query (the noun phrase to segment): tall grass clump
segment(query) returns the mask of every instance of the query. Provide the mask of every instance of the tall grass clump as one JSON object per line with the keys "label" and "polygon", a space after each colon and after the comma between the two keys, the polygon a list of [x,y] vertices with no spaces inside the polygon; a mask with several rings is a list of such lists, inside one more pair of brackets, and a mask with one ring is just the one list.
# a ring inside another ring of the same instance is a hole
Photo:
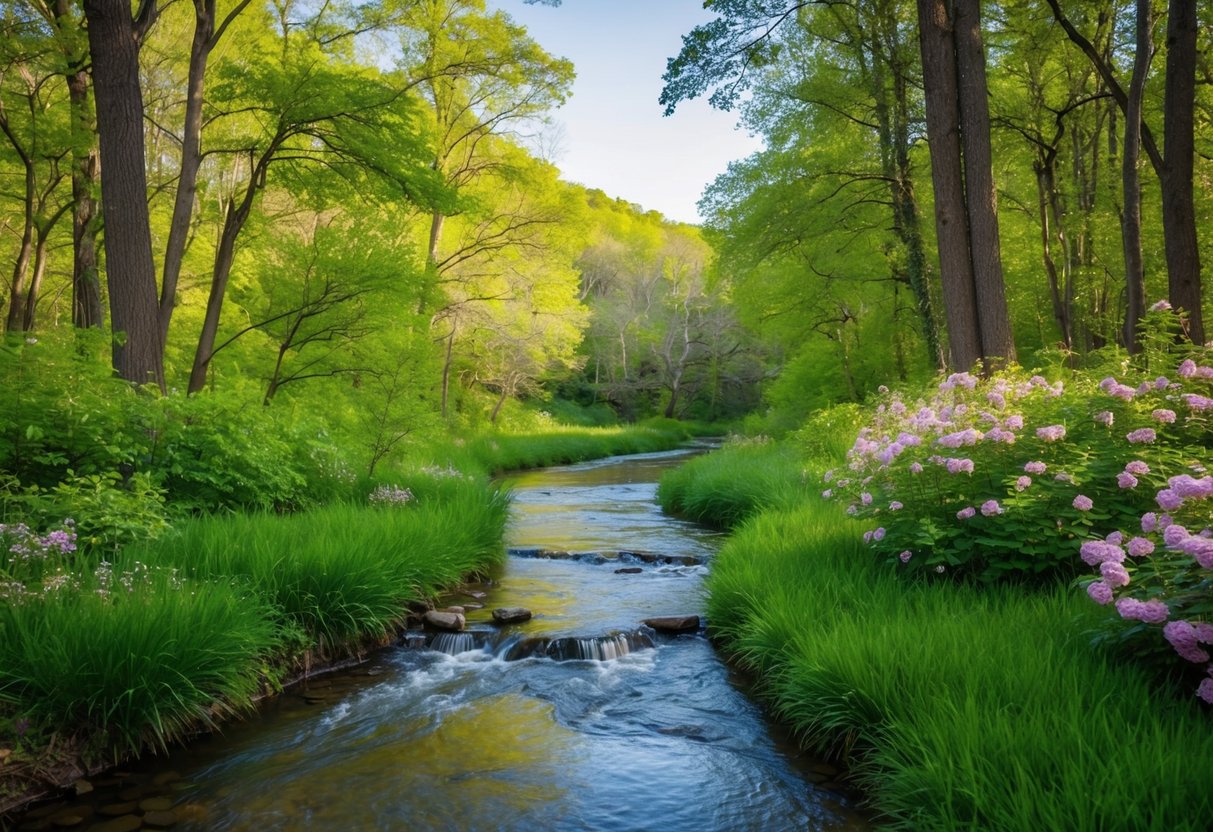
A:
{"label": "tall grass clump", "polygon": [[149,563],[178,568],[184,574],[201,579],[224,578],[242,579],[272,602],[291,622],[303,628],[324,652],[360,638],[383,636],[402,616],[406,603],[424,598],[505,555],[500,543],[508,507],[507,496],[477,479],[445,477],[441,499],[415,498],[384,504],[336,504],[297,515],[254,514],[196,519],[179,524],[174,533],[127,554]]}
{"label": "tall grass clump", "polygon": [[731,528],[763,509],[788,507],[804,499],[808,492],[805,485],[803,465],[796,449],[786,442],[775,443],[763,438],[733,440],[722,448],[704,456],[697,457],[663,475],[658,488],[657,497],[664,511],[721,528]]}
{"label": "tall grass clump", "polygon": [[103,565],[94,572],[48,580],[19,594],[12,589],[0,605],[0,704],[15,717],[42,730],[77,731],[108,742],[95,744],[118,752],[137,752],[147,744],[162,747],[198,727],[212,725],[218,717],[246,706],[260,687],[270,656],[280,647],[281,630],[269,605],[248,590],[223,581],[183,581],[170,571],[140,567],[124,570]]}
{"label": "tall grass clump", "polygon": [[908,581],[871,557],[848,522],[831,506],[816,500],[793,510],[765,513],[739,531],[717,557],[710,580],[710,616],[727,647],[762,676],[776,710],[816,749],[850,757],[853,776],[884,824],[903,829],[1203,830],[1213,813],[1213,735],[1206,716],[1172,690],[1161,692],[1148,672],[1093,650],[1085,633],[1099,609],[1064,589],[1028,593],[1011,586],[987,587]]}

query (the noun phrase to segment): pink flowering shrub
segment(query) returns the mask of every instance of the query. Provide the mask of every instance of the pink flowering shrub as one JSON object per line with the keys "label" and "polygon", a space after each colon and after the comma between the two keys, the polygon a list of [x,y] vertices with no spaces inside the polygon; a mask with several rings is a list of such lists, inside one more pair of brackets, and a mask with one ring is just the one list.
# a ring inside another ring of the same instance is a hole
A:
{"label": "pink flowering shrub", "polygon": [[[1213,477],[1204,466],[1213,445],[1213,350],[1197,349],[1181,355],[1172,336],[1176,315],[1161,306],[1150,313],[1149,350],[1133,364],[1124,359],[1112,375],[1077,374],[1065,384],[1011,369],[984,381],[964,373],[951,375],[919,399],[886,394],[848,453],[846,469],[827,473],[834,499],[847,501],[848,512],[882,531],[867,537],[868,546],[904,571],[928,575],[938,571],[992,582],[1007,577],[1042,576],[1078,577],[1091,568],[1099,573],[1083,583],[1093,601],[1108,607],[1114,630],[1129,641],[1143,636],[1161,645],[1164,632],[1178,659],[1197,665],[1210,676],[1197,690],[1213,703]],[[894,501],[904,508],[894,514],[884,508]]]}

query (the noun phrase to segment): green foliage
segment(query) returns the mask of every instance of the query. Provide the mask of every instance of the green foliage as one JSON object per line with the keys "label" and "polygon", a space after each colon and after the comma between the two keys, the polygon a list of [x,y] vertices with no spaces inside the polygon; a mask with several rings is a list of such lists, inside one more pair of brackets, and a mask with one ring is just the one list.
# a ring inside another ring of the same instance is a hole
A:
{"label": "green foliage", "polygon": [[146,432],[151,428],[152,408],[150,396],[113,377],[102,351],[105,345],[99,333],[55,330],[48,333],[22,338],[9,334],[0,347],[0,434],[0,469],[18,478],[24,484],[51,487],[65,477],[69,470],[82,475],[101,474],[135,465],[146,448]]}
{"label": "green foliage", "polygon": [[808,494],[801,457],[791,445],[760,438],[754,439],[732,439],[721,449],[694,459],[664,474],[658,488],[657,497],[664,511],[720,528],[731,529],[763,510],[789,507],[802,501]]}
{"label": "green foliage", "polygon": [[[709,615],[726,646],[763,677],[763,688],[777,711],[817,751],[845,756],[857,785],[885,826],[902,829],[1199,830],[1213,807],[1206,784],[1213,773],[1213,737],[1205,718],[1170,689],[1160,692],[1149,675],[1092,651],[1081,630],[1095,608],[1071,592],[1024,593],[1018,588],[978,589],[945,584],[909,584],[867,555],[852,524],[839,518],[836,506],[814,500],[792,511],[765,513],[738,532],[716,558],[710,580]],[[1116,800],[1100,800],[1101,788],[1115,789]]]}
{"label": "green foliage", "polygon": [[141,570],[127,575],[102,572],[82,576],[78,588],[67,587],[15,603],[0,603],[0,701],[40,726],[56,730],[81,728],[108,739],[116,753],[139,752],[146,744],[164,748],[200,726],[212,726],[219,717],[247,708],[262,682],[267,660],[280,644],[280,631],[270,607],[248,592],[221,582],[182,582],[170,572]]}

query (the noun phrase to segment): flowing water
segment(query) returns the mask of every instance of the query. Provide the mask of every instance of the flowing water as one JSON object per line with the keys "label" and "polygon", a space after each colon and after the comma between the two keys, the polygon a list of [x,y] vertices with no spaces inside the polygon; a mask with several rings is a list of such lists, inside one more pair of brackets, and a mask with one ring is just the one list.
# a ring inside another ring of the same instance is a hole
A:
{"label": "flowing water", "polygon": [[[94,799],[93,829],[127,806],[157,806],[175,830],[570,830],[705,832],[716,830],[867,829],[834,792],[814,785],[835,776],[829,765],[799,757],[792,746],[782,742],[702,633],[662,636],[640,624],[646,617],[703,612],[703,579],[720,537],[699,527],[663,516],[653,501],[660,471],[685,459],[684,451],[617,458],[515,475],[509,558],[481,588],[485,598],[453,597],[449,603],[485,604],[468,612],[468,633],[438,635],[418,630],[353,672],[324,677],[281,697],[257,716],[151,766],[113,779],[115,807]],[[500,628],[491,625],[493,607],[531,608],[531,621]],[[154,811],[135,808],[147,823]]]}

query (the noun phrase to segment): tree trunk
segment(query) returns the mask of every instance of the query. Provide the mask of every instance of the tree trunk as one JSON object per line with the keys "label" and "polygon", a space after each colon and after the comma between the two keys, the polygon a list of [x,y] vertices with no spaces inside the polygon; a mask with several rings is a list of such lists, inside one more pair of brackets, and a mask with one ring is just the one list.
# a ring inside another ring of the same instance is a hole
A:
{"label": "tree trunk", "polygon": [[451,370],[453,357],[453,347],[456,331],[456,324],[452,319],[452,327],[447,339],[441,378],[441,405],[440,412],[443,418],[447,417],[448,413],[449,391]]}
{"label": "tree trunk", "polygon": [[906,112],[908,90],[904,68],[890,64],[892,105],[889,101],[891,91],[885,86],[882,58],[876,55],[873,68],[873,91],[876,98],[875,112],[881,146],[882,172],[889,182],[894,233],[905,251],[905,265],[900,276],[910,287],[930,364],[942,370],[945,361],[934,316],[925,267],[925,259],[918,208],[914,194],[909,157],[909,119]]}
{"label": "tree trunk", "polygon": [[102,327],[103,321],[97,259],[97,244],[101,221],[97,198],[100,163],[96,144],[95,115],[89,89],[89,75],[84,68],[69,70],[67,77],[71,113],[73,228],[73,273],[72,294],[73,324],[79,328]]}
{"label": "tree trunk", "polygon": [[491,413],[490,419],[490,423],[495,425],[500,412],[508,396],[508,386],[503,382],[498,399]]}
{"label": "tree trunk", "polygon": [[958,78],[965,202],[970,235],[970,252],[982,356],[987,371],[1014,361],[1016,356],[1006,297],[1001,259],[996,190],[993,178],[986,71],[980,20],[980,0],[958,0],[955,4],[954,35]]}
{"label": "tree trunk", "polygon": [[37,305],[47,264],[47,245],[52,230],[69,206],[66,206],[38,228],[34,254],[34,262],[33,271],[25,301],[23,328],[26,332],[35,330]]}
{"label": "tree trunk", "polygon": [[195,24],[188,69],[180,170],[164,259],[158,319],[162,338],[166,339],[176,300],[176,291],[187,241],[196,192],[196,180],[201,161],[201,131],[204,77],[212,45],[211,39],[214,29],[215,0],[194,0]]}
{"label": "tree trunk", "polygon": [[23,229],[21,241],[10,284],[10,300],[6,323],[6,332],[20,332],[24,328],[25,310],[26,282],[33,253],[34,243],[34,209],[36,182],[33,163],[25,154],[21,153],[25,168],[25,187]]}
{"label": "tree trunk", "polygon": [[101,179],[103,208],[107,218],[106,255],[111,324],[114,335],[112,361],[118,376],[138,384],[153,383],[164,390],[163,345],[159,330],[155,267],[152,254],[144,156],[143,105],[139,74],[139,50],[141,29],[132,18],[130,0],[84,0],[95,91],[102,166]]}
{"label": "tree trunk", "polygon": [[1126,310],[1122,339],[1129,353],[1138,353],[1137,330],[1145,309],[1144,270],[1141,235],[1141,191],[1138,164],[1140,159],[1142,106],[1152,50],[1151,0],[1136,0],[1136,51],[1132,77],[1127,98],[1122,165],[1123,211],[1122,218],[1122,230],[1125,270]]}
{"label": "tree trunk", "polygon": [[1038,196],[1038,220],[1040,225],[1042,262],[1046,272],[1049,287],[1054,319],[1058,326],[1063,347],[1068,351],[1072,349],[1068,310],[1063,299],[1062,284],[1052,251],[1052,237],[1050,199],[1051,186],[1049,182],[1050,173],[1047,167],[1051,164],[1048,159],[1049,151],[1041,150],[1034,165]]}
{"label": "tree trunk", "polygon": [[97,142],[95,112],[90,91],[87,48],[82,38],[82,26],[76,15],[78,10],[72,0],[55,0],[51,21],[57,32],[66,68],[65,77],[69,97],[73,220],[73,254],[72,315],[73,325],[79,328],[101,327],[103,322],[97,261],[97,240],[101,225],[98,203],[100,169]]}
{"label": "tree trunk", "polygon": [[1187,336],[1198,345],[1205,341],[1202,314],[1201,268],[1193,198],[1194,98],[1197,49],[1197,20],[1195,0],[1169,0],[1164,103],[1164,159],[1162,181],[1165,248],[1168,271],[1168,294],[1170,302],[1187,313]]}
{"label": "tree trunk", "polygon": [[949,352],[953,369],[970,370],[981,358],[982,352],[969,242],[962,170],[958,106],[959,95],[952,27],[946,0],[917,0],[929,145],[935,201],[935,215],[941,278],[949,340]]}
{"label": "tree trunk", "polygon": [[[249,214],[256,193],[264,179],[264,167],[260,163],[252,170],[245,194],[238,207],[229,199],[227,214],[215,257],[210,290],[203,326],[196,349],[188,387],[189,394],[197,393],[205,387],[211,359],[213,355],[220,317],[234,256],[235,242]],[[268,158],[271,151],[262,159]]]}
{"label": "tree trunk", "polygon": [[[445,216],[436,210],[431,216],[431,227],[427,247],[427,269],[436,281],[439,276],[438,271],[438,262],[441,239],[445,220]],[[417,313],[421,315],[426,313],[430,305],[431,283],[427,281],[419,299]]]}

